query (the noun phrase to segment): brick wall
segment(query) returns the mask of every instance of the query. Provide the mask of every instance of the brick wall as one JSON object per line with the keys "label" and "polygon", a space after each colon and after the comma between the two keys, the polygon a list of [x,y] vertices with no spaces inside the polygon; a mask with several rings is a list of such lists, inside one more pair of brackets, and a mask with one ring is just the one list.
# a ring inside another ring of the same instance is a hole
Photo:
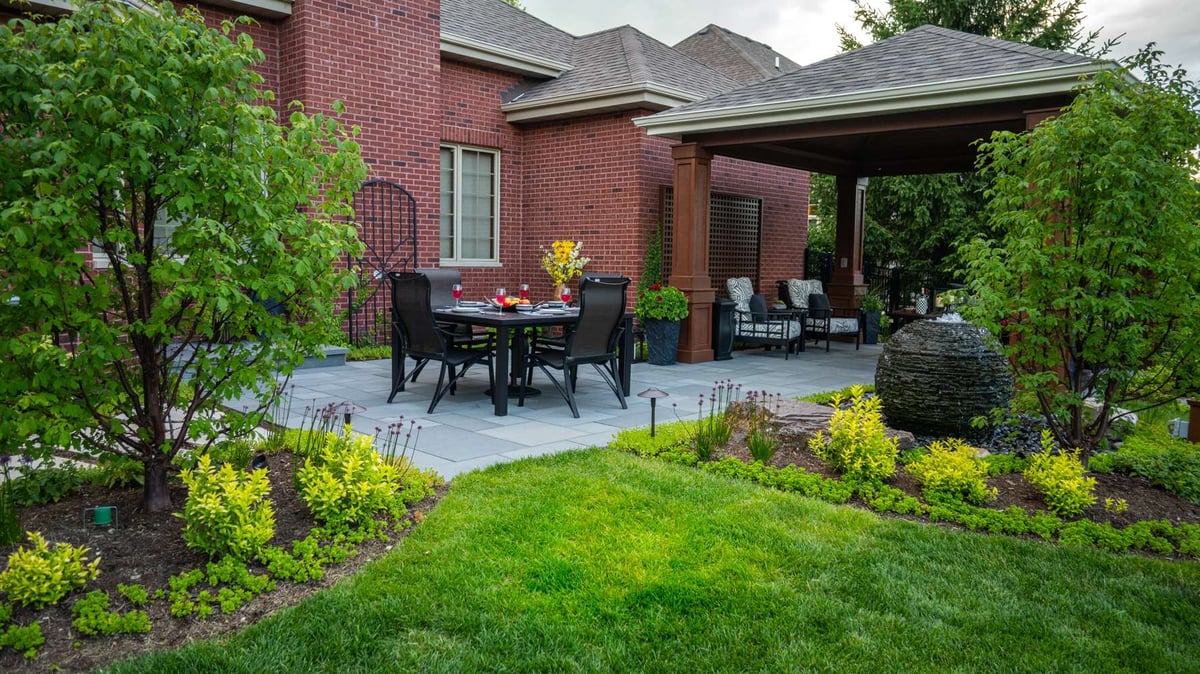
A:
{"label": "brick wall", "polygon": [[[523,209],[524,177],[523,135],[521,129],[508,123],[500,110],[501,96],[504,91],[520,81],[520,76],[449,61],[444,61],[441,70],[441,112],[440,141],[500,151],[500,267],[459,267],[463,277],[465,291],[473,298],[490,293],[498,285],[504,284],[515,294],[517,284],[529,280],[524,267]],[[424,266],[437,266],[439,251],[437,236],[439,232],[435,227],[433,244],[427,248],[423,246],[419,255]]]}
{"label": "brick wall", "polygon": [[570,239],[583,242],[582,254],[592,259],[587,269],[592,272],[614,272],[638,278],[641,273],[646,231],[641,199],[642,170],[639,161],[643,132],[631,123],[632,113],[614,113],[579,119],[532,124],[525,130],[525,273],[541,288],[550,289],[549,277],[540,269],[538,245],[549,246],[553,240]]}

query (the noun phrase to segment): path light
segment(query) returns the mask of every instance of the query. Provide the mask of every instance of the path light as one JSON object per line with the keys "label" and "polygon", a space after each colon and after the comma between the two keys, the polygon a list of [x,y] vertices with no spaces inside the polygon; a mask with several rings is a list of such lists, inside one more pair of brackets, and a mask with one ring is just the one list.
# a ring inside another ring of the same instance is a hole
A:
{"label": "path light", "polygon": [[366,408],[351,401],[344,401],[335,405],[335,412],[339,412],[343,415],[344,425],[351,425],[351,418],[354,413],[366,411]]}
{"label": "path light", "polygon": [[640,397],[650,399],[651,411],[651,437],[655,437],[655,417],[656,403],[657,399],[669,397],[669,394],[655,387],[651,387],[646,390],[637,394]]}

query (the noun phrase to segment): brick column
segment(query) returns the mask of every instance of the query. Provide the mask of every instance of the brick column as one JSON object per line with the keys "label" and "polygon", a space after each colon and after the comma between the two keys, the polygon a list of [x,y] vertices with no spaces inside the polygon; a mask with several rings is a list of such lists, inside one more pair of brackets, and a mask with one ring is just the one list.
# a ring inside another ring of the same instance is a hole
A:
{"label": "brick column", "polygon": [[834,271],[827,291],[832,305],[840,307],[858,307],[858,296],[866,290],[862,272],[863,260],[863,244],[867,179],[846,175],[836,176],[837,195],[837,214]]}
{"label": "brick column", "polygon": [[689,298],[689,316],[682,322],[677,361],[688,363],[712,361],[714,356],[711,340],[712,311],[715,297],[708,269],[709,247],[709,214],[712,154],[697,144],[691,143],[674,146],[672,152],[674,163],[674,213],[672,235],[672,275],[669,282],[683,291]]}

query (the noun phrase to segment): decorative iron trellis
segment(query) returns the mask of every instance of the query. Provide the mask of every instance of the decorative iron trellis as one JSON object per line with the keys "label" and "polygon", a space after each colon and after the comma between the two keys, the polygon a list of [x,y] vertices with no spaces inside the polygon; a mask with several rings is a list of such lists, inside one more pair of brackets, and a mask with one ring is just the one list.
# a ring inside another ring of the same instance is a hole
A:
{"label": "decorative iron trellis", "polygon": [[348,257],[347,263],[358,275],[358,286],[347,291],[347,333],[351,343],[356,345],[387,343],[390,323],[387,284],[387,271],[409,271],[415,266],[417,257],[417,212],[415,198],[400,185],[389,181],[375,179],[363,183],[353,201],[359,229],[359,236],[365,247],[363,256],[358,258]]}

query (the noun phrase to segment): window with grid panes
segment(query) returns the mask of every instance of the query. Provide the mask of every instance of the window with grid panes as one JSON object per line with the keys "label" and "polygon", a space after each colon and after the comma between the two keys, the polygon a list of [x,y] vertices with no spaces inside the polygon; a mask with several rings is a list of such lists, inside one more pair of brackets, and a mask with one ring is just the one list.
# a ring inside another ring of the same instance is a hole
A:
{"label": "window with grid panes", "polygon": [[499,205],[499,152],[457,145],[441,145],[440,257],[443,264],[498,263]]}

